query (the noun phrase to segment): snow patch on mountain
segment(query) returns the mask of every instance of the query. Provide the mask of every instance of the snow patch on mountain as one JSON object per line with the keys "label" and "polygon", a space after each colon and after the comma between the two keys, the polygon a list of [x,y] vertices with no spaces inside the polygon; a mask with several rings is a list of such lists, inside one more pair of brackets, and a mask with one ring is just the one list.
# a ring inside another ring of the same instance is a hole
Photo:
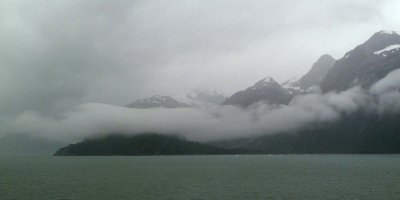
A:
{"label": "snow patch on mountain", "polygon": [[374,54],[378,55],[382,54],[383,56],[387,56],[387,54],[385,53],[390,52],[398,51],[400,48],[400,44],[393,44],[395,45],[391,45],[386,47],[385,48],[374,52]]}
{"label": "snow patch on mountain", "polygon": [[287,90],[290,94],[294,95],[299,94],[304,92],[302,88],[301,90],[299,79],[296,77],[294,77],[282,83],[281,86]]}

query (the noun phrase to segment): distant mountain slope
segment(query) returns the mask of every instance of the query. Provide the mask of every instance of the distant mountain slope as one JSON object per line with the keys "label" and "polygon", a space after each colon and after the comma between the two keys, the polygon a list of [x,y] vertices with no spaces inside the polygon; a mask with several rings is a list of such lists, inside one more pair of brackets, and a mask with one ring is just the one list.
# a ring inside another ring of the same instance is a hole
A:
{"label": "distant mountain slope", "polygon": [[372,114],[368,114],[360,112],[349,116],[344,116],[336,122],[312,124],[295,131],[266,135],[258,137],[240,138],[238,139],[209,143],[222,148],[240,148],[251,149],[266,153],[288,153],[292,154],[317,153],[400,153],[400,123],[400,115],[393,115],[381,116]]}
{"label": "distant mountain slope", "polygon": [[317,60],[317,61],[312,67],[309,72],[302,77],[299,81],[299,85],[301,89],[307,91],[310,87],[317,86],[318,86],[325,77],[329,70],[333,67],[336,60],[331,56],[326,54],[322,56]]}
{"label": "distant mountain slope", "polygon": [[271,77],[266,77],[245,90],[237,92],[224,101],[223,105],[238,105],[243,107],[247,107],[253,104],[261,101],[265,101],[271,104],[288,104],[293,96]]}
{"label": "distant mountain slope", "polygon": [[32,137],[32,136],[28,134],[18,133],[11,133],[13,134],[8,134],[0,138],[0,155],[3,154],[13,155],[17,154],[17,155],[21,154],[25,155],[38,154],[51,155],[56,150],[61,147],[65,145],[65,143],[51,141],[43,138]]}
{"label": "distant mountain slope", "polygon": [[142,134],[130,136],[114,134],[101,138],[88,139],[78,143],[69,145],[66,147],[60,149],[53,155],[60,156],[92,156],[101,155],[105,156],[114,155],[159,155],[191,155],[226,154],[248,153],[249,151],[234,149],[224,149],[186,140],[175,136],[162,135],[153,133],[148,133],[146,134]]}
{"label": "distant mountain slope", "polygon": [[392,70],[400,68],[400,36],[398,33],[391,31],[381,31],[376,33],[364,43],[358,46],[354,49],[346,53],[344,57],[336,61],[335,65],[328,73],[320,85],[323,92],[334,91],[342,91],[355,86],[360,86],[367,88],[377,81],[381,79],[388,74]]}
{"label": "distant mountain slope", "polygon": [[137,100],[134,102],[128,105],[127,106],[127,107],[132,108],[139,108],[143,109],[148,108],[155,108],[159,107],[168,108],[174,108],[189,107],[189,105],[178,101],[169,96],[164,96],[156,95],[149,98],[141,99]]}
{"label": "distant mountain slope", "polygon": [[285,89],[292,95],[301,95],[306,93],[306,91],[301,88],[300,85],[299,79],[298,79],[295,77],[294,77],[290,79],[285,81],[280,85]]}
{"label": "distant mountain slope", "polygon": [[[378,113],[372,108],[362,109],[355,113],[349,114],[344,114],[333,122],[317,122],[306,124],[302,127],[295,130],[256,137],[239,138],[226,141],[221,141],[210,143],[219,147],[228,148],[243,148],[257,150],[267,153],[400,153],[400,115],[397,107],[391,104],[385,106],[393,106],[390,113]],[[400,68],[400,35],[392,31],[381,31],[376,33],[368,40],[351,51],[347,52],[344,57],[335,62],[334,66],[330,69],[320,84],[323,92],[340,91],[346,90],[355,86],[360,86],[367,89],[375,83],[385,77],[389,72]],[[399,91],[397,85],[393,85],[393,95],[397,95]],[[378,99],[369,93],[372,102]]]}
{"label": "distant mountain slope", "polygon": [[207,90],[197,90],[193,91],[185,97],[196,102],[204,103],[208,103],[212,104],[219,105],[225,101],[227,97],[222,94],[215,91],[212,92]]}

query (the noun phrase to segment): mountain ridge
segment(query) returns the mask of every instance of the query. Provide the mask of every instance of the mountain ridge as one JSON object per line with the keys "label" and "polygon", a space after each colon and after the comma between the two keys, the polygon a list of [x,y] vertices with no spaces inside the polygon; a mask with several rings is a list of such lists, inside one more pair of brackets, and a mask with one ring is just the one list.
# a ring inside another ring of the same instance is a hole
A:
{"label": "mountain ridge", "polygon": [[378,52],[392,45],[400,45],[400,35],[396,32],[388,32],[380,31],[371,36],[368,40],[354,48],[354,49],[346,53],[344,57],[336,61],[335,65],[333,67],[327,74],[325,78],[320,85],[323,92],[338,91],[342,91],[355,86],[360,86],[364,88],[369,88],[372,84],[386,76],[391,71],[400,68],[400,48],[391,49],[384,54]]}
{"label": "mountain ridge", "polygon": [[314,63],[309,71],[299,79],[299,84],[301,89],[305,91],[307,91],[310,87],[317,86],[318,86],[325,77],[336,61],[333,57],[327,54],[324,54]]}

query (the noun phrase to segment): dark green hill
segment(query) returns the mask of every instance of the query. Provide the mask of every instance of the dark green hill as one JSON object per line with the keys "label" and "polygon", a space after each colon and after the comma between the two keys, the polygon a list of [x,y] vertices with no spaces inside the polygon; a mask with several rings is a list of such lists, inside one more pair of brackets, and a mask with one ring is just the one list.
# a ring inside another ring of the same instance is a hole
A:
{"label": "dark green hill", "polygon": [[152,133],[142,134],[130,136],[118,134],[114,134],[99,138],[87,139],[81,142],[75,144],[71,144],[66,147],[60,149],[53,155],[58,156],[101,156],[124,155],[138,156],[141,155],[201,155],[224,154],[230,154],[249,153],[248,151],[235,149],[224,149],[203,144],[196,142],[192,142],[176,136],[163,135]]}
{"label": "dark green hill", "polygon": [[213,142],[211,145],[218,146],[222,148],[238,148],[251,149],[266,153],[279,154],[300,154],[335,153],[358,153],[363,154],[392,153],[400,153],[400,115],[388,115],[368,114],[361,112],[345,116],[334,122],[319,123],[311,124],[298,130],[290,132],[276,134],[250,138],[243,138],[226,141]]}

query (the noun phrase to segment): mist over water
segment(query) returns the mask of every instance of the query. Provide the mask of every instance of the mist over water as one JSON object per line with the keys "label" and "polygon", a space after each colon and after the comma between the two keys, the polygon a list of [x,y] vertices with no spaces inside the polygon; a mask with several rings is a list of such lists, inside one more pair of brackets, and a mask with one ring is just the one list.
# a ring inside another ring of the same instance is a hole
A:
{"label": "mist over water", "polygon": [[156,132],[162,134],[177,134],[185,137],[190,140],[205,141],[237,138],[241,137],[258,136],[264,134],[272,134],[297,129],[314,122],[330,122],[336,120],[344,115],[349,115],[362,109],[370,112],[382,114],[386,112],[397,113],[400,107],[399,86],[396,82],[400,79],[399,70],[395,70],[372,86],[370,90],[366,90],[359,87],[355,87],[342,92],[332,92],[324,94],[318,93],[304,95],[294,97],[289,105],[270,105],[260,102],[246,108],[222,105],[198,104],[194,107],[170,109],[164,108],[138,109],[95,103],[82,104],[69,111],[62,114],[58,119],[44,116],[32,111],[23,113],[11,122],[13,132],[24,132],[31,133],[39,137],[45,137],[53,140],[73,142],[97,135],[114,133],[135,134],[145,132]]}

